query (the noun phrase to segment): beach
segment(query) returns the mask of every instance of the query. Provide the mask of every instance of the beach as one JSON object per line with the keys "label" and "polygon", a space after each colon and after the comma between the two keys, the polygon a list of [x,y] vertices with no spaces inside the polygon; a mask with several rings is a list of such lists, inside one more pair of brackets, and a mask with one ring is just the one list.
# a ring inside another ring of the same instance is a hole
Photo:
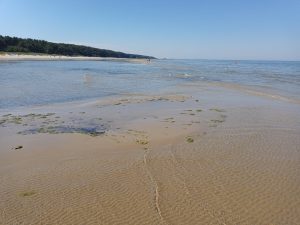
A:
{"label": "beach", "polygon": [[[252,66],[254,62],[246,63],[245,67],[228,62],[200,62],[194,67],[195,62],[157,62],[149,65],[113,62],[74,64],[59,64],[16,63],[14,72],[3,65],[2,73],[14,75],[4,76],[4,84],[15,82],[13,86],[26,86],[25,80],[16,81],[20,70],[28,77],[36,76],[36,93],[26,92],[28,96],[41,96],[41,98],[16,98],[9,88],[5,89],[6,96],[0,99],[3,106],[0,111],[0,224],[179,224],[250,224],[300,224],[300,179],[299,175],[300,169],[300,107],[297,89],[286,88],[287,83],[272,83],[276,90],[266,87],[260,87],[244,80],[237,82],[206,80],[201,73],[204,69],[222,65],[224,73],[234,73],[233,68],[240,73]],[[38,88],[41,74],[49,77],[49,91]],[[67,90],[64,82],[75,90],[85,88],[86,98],[79,98],[82,92]],[[55,72],[42,74],[41,70],[31,71],[39,66],[43,68],[50,68]],[[50,78],[61,70],[60,77]],[[101,95],[93,94],[101,87]],[[107,73],[103,68],[113,72],[114,76]],[[74,83],[70,83],[69,72],[72,76]],[[157,71],[167,75],[162,77]],[[291,88],[296,82],[290,82]],[[65,72],[65,67],[72,68]]]}
{"label": "beach", "polygon": [[95,57],[75,56],[53,55],[46,54],[42,54],[34,53],[36,54],[31,53],[27,54],[21,53],[20,54],[14,53],[2,53],[4,54],[0,54],[0,61],[113,61],[128,62],[132,62],[143,63],[147,62],[147,59],[124,58],[104,57]]}

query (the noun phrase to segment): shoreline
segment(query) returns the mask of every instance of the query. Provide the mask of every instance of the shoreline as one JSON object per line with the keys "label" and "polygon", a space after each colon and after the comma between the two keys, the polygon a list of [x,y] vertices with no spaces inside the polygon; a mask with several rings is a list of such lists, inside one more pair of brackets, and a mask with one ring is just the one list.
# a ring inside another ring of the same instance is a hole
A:
{"label": "shoreline", "polygon": [[178,90],[184,90],[177,93],[173,91],[160,94],[148,93],[128,93],[96,97],[90,98],[67,101],[55,102],[51,102],[43,104],[26,105],[17,106],[13,106],[5,108],[0,108],[0,115],[12,112],[15,113],[23,111],[27,112],[31,110],[36,110],[49,109],[53,107],[57,109],[66,107],[71,108],[80,106],[103,105],[111,105],[115,104],[124,103],[125,99],[128,103],[131,101],[135,102],[142,101],[153,101],[159,99],[170,99],[174,98],[173,100],[179,99],[184,100],[189,98],[193,95],[193,91],[186,92],[184,89],[190,88],[196,92],[197,88],[204,89],[208,88],[217,89],[222,89],[230,91],[234,91],[238,92],[242,95],[253,96],[267,100],[285,103],[300,105],[300,100],[292,98],[291,96],[287,96],[280,94],[264,90],[260,88],[255,88],[251,86],[233,83],[219,82],[208,82],[203,81],[199,82],[187,83],[177,86]]}
{"label": "shoreline", "polygon": [[5,54],[0,54],[0,62],[3,61],[109,61],[124,62],[143,63],[147,63],[148,61],[147,59],[127,58],[123,58],[103,57],[96,57],[76,56],[66,56],[56,55],[34,54],[28,54],[8,53],[3,53]]}

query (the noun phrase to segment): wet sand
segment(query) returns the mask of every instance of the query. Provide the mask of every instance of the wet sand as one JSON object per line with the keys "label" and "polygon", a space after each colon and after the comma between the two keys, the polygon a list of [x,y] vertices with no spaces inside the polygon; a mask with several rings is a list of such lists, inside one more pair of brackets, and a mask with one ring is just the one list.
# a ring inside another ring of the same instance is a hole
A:
{"label": "wet sand", "polygon": [[300,176],[300,123],[299,104],[283,101],[223,87],[200,84],[187,87],[178,87],[175,92],[160,96],[122,96],[91,102],[70,103],[28,108],[2,113],[0,120],[0,205],[1,211],[0,224],[181,224],[285,224],[300,224]]}

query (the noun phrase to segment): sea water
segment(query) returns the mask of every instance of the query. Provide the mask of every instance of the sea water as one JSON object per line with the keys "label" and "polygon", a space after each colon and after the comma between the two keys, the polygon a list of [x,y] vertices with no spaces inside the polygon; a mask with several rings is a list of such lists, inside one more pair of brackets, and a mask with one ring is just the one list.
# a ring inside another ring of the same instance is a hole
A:
{"label": "sea water", "polygon": [[202,82],[239,85],[275,95],[282,96],[296,101],[300,101],[300,62],[268,61],[249,61],[219,60],[153,60],[149,63],[139,63],[108,61],[0,61],[0,109],[7,109],[19,107],[42,105],[92,99],[97,99],[108,96],[120,95],[159,94],[176,91],[176,87],[181,84]]}

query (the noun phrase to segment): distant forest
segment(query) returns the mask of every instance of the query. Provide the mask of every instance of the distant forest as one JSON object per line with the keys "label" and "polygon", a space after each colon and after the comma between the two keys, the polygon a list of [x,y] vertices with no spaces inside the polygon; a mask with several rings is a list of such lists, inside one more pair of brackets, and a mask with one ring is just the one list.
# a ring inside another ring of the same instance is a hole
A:
{"label": "distant forest", "polygon": [[42,40],[28,39],[19,38],[15,37],[4,36],[0,35],[0,52],[9,52],[32,53],[37,53],[57,55],[72,56],[76,56],[99,57],[104,57],[127,58],[155,58],[149,56],[133,54],[129,54],[121,52],[111,51],[113,50],[100,49],[86,46],[70,44],[58,43],[54,43]]}

